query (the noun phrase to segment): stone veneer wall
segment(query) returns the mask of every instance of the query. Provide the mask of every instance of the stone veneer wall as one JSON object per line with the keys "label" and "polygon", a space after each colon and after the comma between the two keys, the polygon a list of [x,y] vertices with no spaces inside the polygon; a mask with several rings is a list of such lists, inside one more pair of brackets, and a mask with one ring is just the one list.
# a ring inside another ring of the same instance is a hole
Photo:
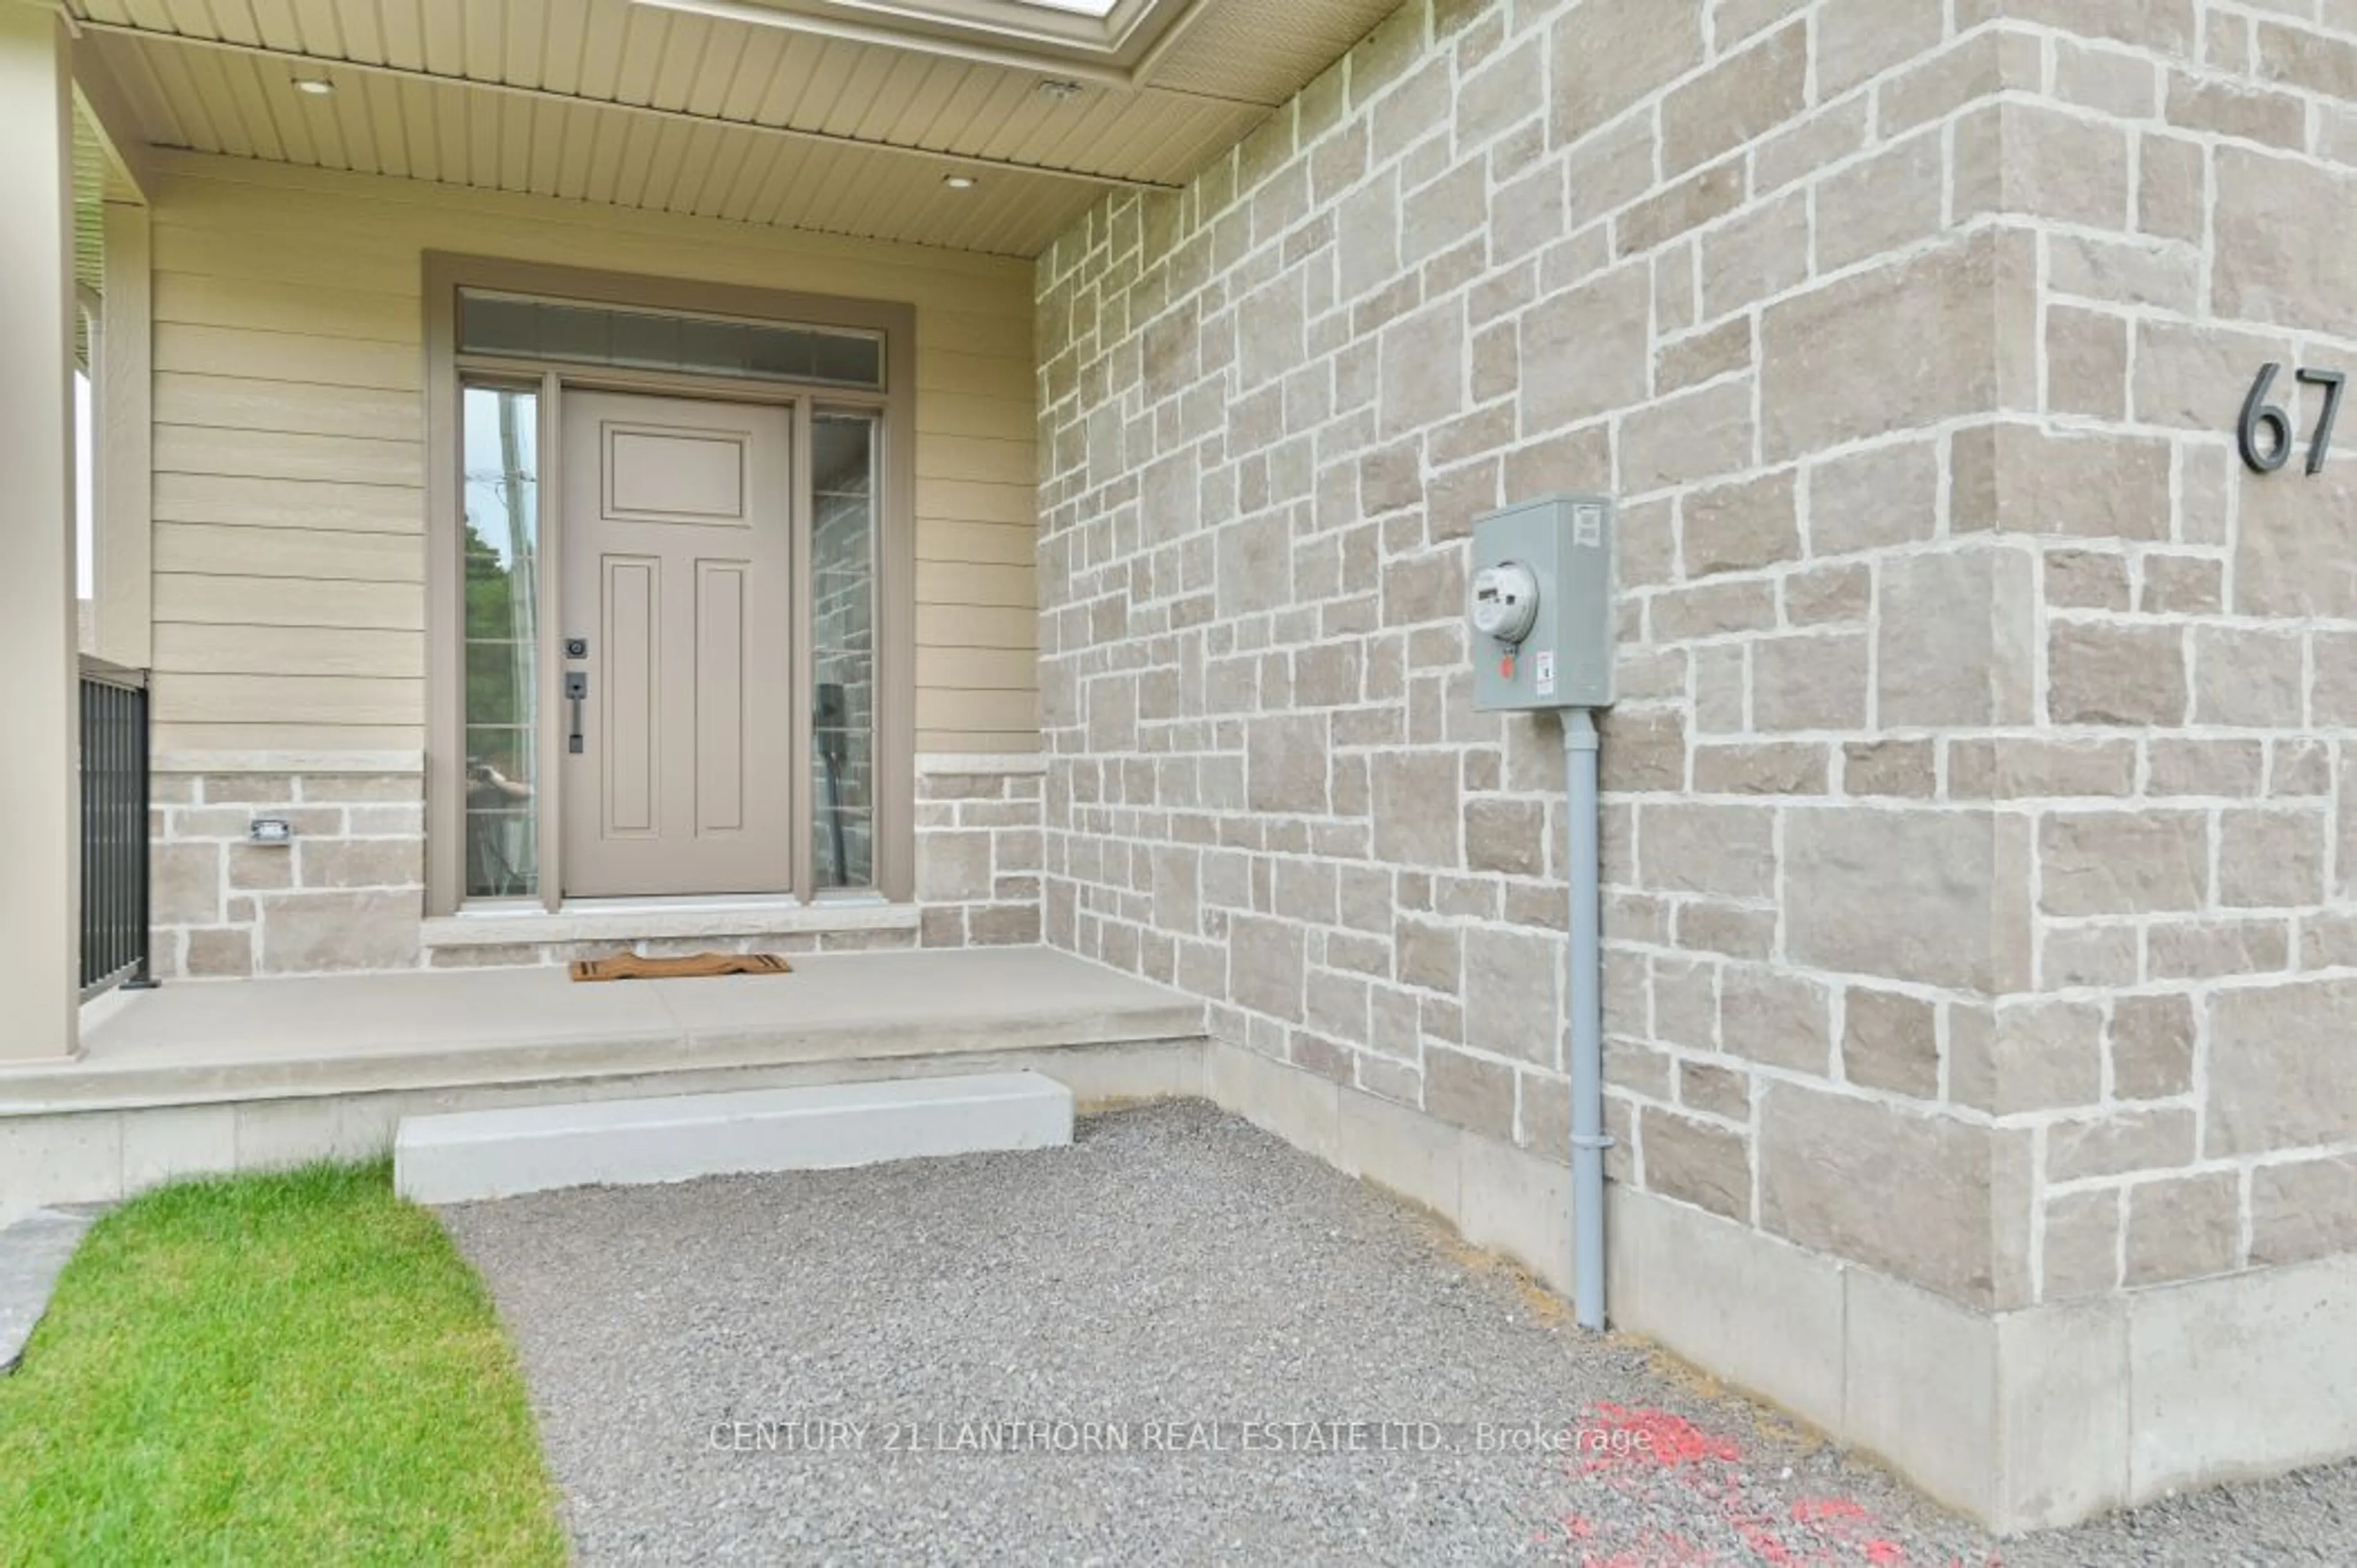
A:
{"label": "stone veneer wall", "polygon": [[[221,978],[416,967],[425,961],[418,940],[423,902],[424,816],[422,776],[413,759],[354,758],[354,768],[303,769],[317,759],[289,757],[285,769],[266,771],[201,760],[161,757],[151,782],[152,966],[158,978]],[[250,823],[257,816],[285,817],[296,830],[293,844],[268,847],[247,843]]]}
{"label": "stone veneer wall", "polygon": [[918,901],[922,907],[921,946],[944,947],[1036,944],[1041,938],[1041,830],[1045,768],[1040,757],[979,755],[920,757],[917,782]]}
{"label": "stone veneer wall", "polygon": [[[1608,1072],[1615,1179],[1990,1311],[2212,1274],[2352,1246],[2357,1085],[2332,1046],[2357,978],[2295,976],[2357,961],[2348,763],[2329,726],[2357,715],[2357,643],[2312,618],[2357,616],[2347,476],[2237,478],[2233,417],[2259,360],[2323,352],[2357,310],[2340,260],[2357,188],[2323,164],[2357,145],[2357,45],[2278,16],[2180,0],[2135,6],[2025,0],[1695,0],[1491,5],[1416,0],[1178,194],[1109,197],[1040,265],[1049,940],[1208,997],[1220,1039],[1557,1159],[1565,1149],[1558,725],[1475,714],[1460,613],[1469,521],[1501,501],[1570,489],[1621,497],[1621,701],[1604,725]],[[2212,313],[2277,324],[2227,333]]]}
{"label": "stone veneer wall", "polygon": [[[2007,81],[2020,100],[1980,112],[2005,146],[2004,206],[2020,218],[2036,370],[2002,403],[2009,413],[1952,452],[1956,496],[2019,564],[2002,618],[2021,651],[2008,731],[1962,754],[2026,847],[2037,875],[2028,980],[2000,1015],[1996,1121],[2029,1187],[2032,1289],[2047,1302],[2357,1253],[2357,1073],[2347,1047],[2357,999],[2357,469],[2347,448],[2313,478],[2300,472],[2320,403],[2294,369],[2357,369],[2357,8],[2334,0],[2252,5],[2176,0],[2110,7],[2008,0],[1996,9],[2037,24]],[[2297,414],[2298,454],[2272,477],[2245,470],[2233,435],[2244,395],[2264,362],[2281,362],[2275,397]]]}
{"label": "stone veneer wall", "polygon": [[[357,758],[331,768],[317,757],[289,757],[279,769],[260,759],[159,758],[151,790],[154,968],[159,978],[230,978],[440,967],[558,963],[632,950],[658,955],[709,950],[799,952],[896,947],[1024,944],[1039,940],[1039,759],[995,755],[921,757],[918,782],[918,924],[908,928],[611,940],[426,947],[422,940],[424,841],[423,778],[413,760]],[[254,816],[285,816],[295,824],[296,842],[281,848],[245,842]]]}

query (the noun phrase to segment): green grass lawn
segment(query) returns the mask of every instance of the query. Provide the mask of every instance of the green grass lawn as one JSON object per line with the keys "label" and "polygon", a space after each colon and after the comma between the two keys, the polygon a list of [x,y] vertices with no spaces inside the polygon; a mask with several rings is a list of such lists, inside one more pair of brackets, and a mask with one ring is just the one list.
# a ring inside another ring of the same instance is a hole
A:
{"label": "green grass lawn", "polygon": [[430,1214],[393,1197],[388,1164],[187,1183],[141,1197],[106,1216],[74,1257],[16,1374],[0,1378],[0,1560],[11,1563],[562,1563],[566,1553],[524,1388],[486,1291]]}

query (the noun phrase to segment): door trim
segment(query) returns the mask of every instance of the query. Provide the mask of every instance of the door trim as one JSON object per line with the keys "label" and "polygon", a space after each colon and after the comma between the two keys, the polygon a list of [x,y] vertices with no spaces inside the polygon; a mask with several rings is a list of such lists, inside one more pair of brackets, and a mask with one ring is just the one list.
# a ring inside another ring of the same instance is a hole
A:
{"label": "door trim", "polygon": [[[423,256],[426,338],[427,550],[426,915],[438,918],[479,910],[557,913],[563,901],[562,822],[561,650],[555,616],[541,617],[538,678],[543,715],[538,792],[539,892],[529,900],[465,900],[463,593],[460,394],[468,380],[539,387],[540,603],[554,607],[563,577],[562,490],[561,402],[565,390],[634,392],[792,407],[796,677],[793,682],[795,897],[819,902],[808,845],[812,830],[810,634],[807,537],[812,524],[811,420],[814,408],[869,412],[878,415],[877,564],[875,895],[897,903],[913,899],[915,875],[915,308],[909,304],[800,294],[749,285],[624,274],[430,251]],[[457,354],[457,298],[462,286],[587,303],[880,331],[885,339],[885,391]]]}

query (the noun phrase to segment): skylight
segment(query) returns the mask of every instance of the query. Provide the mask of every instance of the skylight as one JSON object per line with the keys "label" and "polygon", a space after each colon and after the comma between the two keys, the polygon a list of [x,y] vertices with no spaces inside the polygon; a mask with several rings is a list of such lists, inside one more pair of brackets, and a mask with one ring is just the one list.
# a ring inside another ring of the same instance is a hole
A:
{"label": "skylight", "polygon": [[952,55],[968,60],[1041,72],[1061,79],[1094,72],[1096,81],[1130,86],[1129,71],[1191,0],[630,0],[630,4],[794,30],[849,41]]}

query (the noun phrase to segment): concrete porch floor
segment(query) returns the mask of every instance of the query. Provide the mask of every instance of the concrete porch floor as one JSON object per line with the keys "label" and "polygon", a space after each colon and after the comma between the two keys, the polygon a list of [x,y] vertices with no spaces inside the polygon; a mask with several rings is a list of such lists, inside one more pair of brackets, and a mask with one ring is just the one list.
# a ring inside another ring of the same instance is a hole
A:
{"label": "concrete porch floor", "polygon": [[577,984],[560,968],[464,970],[236,982],[178,982],[94,1007],[78,1060],[0,1068],[0,1219],[46,1203],[110,1199],[175,1175],[383,1153],[402,1115],[637,1094],[670,1094],[934,1073],[1032,1068],[1068,1083],[1084,1102],[1201,1092],[1204,1016],[1201,1003],[1050,949],[1011,948],[794,956],[791,975]]}

